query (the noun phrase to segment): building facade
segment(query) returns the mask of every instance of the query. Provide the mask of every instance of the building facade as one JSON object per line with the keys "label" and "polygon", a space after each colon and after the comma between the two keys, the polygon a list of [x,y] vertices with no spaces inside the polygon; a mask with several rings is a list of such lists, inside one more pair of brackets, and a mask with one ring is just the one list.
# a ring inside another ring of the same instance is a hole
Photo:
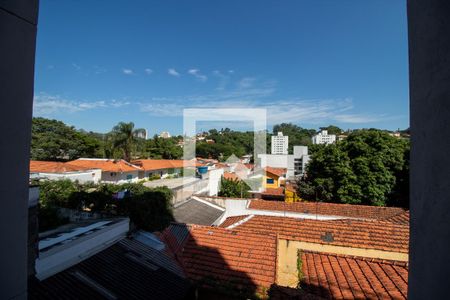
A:
{"label": "building facade", "polygon": [[322,131],[312,137],[312,143],[315,144],[332,144],[336,142],[336,135],[330,134],[329,135],[327,130],[320,130]]}
{"label": "building facade", "polygon": [[283,155],[281,154],[259,154],[258,157],[261,161],[261,166],[266,167],[280,168],[284,168],[287,170],[286,175],[288,179],[292,179],[297,176],[301,176],[304,174],[305,170],[310,158],[308,154],[308,146],[294,146],[294,154],[287,154]]}
{"label": "building facade", "polygon": [[277,136],[272,136],[271,139],[271,154],[276,154],[287,155],[288,153],[288,136],[284,136],[282,132],[278,132]]}

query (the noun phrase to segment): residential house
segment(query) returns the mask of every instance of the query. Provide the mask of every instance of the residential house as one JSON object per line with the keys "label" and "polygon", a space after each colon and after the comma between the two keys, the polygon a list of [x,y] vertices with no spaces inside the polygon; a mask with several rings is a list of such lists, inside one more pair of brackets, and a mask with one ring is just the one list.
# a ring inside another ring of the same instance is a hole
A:
{"label": "residential house", "polygon": [[267,167],[263,170],[265,170],[265,176],[264,174],[263,179],[264,185],[262,186],[266,189],[269,188],[279,188],[282,181],[284,181],[286,177],[286,168],[281,168]]}
{"label": "residential house", "polygon": [[87,183],[89,182],[98,183],[101,179],[102,170],[98,168],[91,166],[81,166],[65,162],[44,161],[40,161],[30,160],[30,179],[38,179],[55,180],[68,179],[72,181],[77,181],[80,183]]}
{"label": "residential house", "polygon": [[132,161],[133,164],[142,168],[139,174],[139,178],[150,178],[154,176],[158,176],[161,178],[165,178],[169,176],[179,176],[183,173],[183,168],[191,169],[195,171],[195,167],[202,165],[194,160],[189,161],[179,160],[153,159],[143,159],[139,160]]}
{"label": "residential house", "polygon": [[115,159],[80,158],[69,162],[71,166],[72,165],[79,167],[95,169],[101,169],[101,182],[108,183],[116,183],[118,184],[130,182],[137,182],[139,179],[139,172],[143,170],[140,167],[127,162],[121,159],[113,160]]}

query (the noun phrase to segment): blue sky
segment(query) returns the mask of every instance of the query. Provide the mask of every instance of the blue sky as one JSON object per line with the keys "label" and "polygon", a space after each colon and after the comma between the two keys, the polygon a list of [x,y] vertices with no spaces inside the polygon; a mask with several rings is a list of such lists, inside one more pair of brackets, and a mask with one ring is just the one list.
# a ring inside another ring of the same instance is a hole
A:
{"label": "blue sky", "polygon": [[406,5],[404,0],[362,1],[358,0],[222,1],[59,1],[42,0],[40,6],[37,48],[34,115],[58,119],[76,127],[94,131],[107,132],[119,121],[133,121],[137,127],[145,128],[152,134],[167,131],[176,134],[182,133],[182,108],[253,108],[268,108],[268,126],[282,122],[292,122],[308,129],[334,124],[346,129],[374,127],[386,129],[405,128],[409,126],[408,75]]}

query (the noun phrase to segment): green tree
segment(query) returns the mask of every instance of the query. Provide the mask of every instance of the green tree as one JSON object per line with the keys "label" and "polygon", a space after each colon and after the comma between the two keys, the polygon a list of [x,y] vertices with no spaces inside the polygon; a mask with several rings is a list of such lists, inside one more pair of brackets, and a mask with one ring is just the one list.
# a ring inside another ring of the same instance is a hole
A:
{"label": "green tree", "polygon": [[407,206],[407,190],[409,171],[408,165],[409,155],[409,141],[392,137],[380,130],[371,129],[369,130],[358,130],[349,135],[347,139],[337,144],[325,146],[316,147],[310,162],[307,167],[307,175],[298,182],[299,194],[305,199],[380,206],[391,205]]}
{"label": "green tree", "polygon": [[251,195],[249,193],[250,188],[246,183],[240,180],[236,180],[226,179],[222,176],[220,183],[220,189],[218,195],[222,197],[243,198],[247,198]]}
{"label": "green tree", "polygon": [[330,134],[338,135],[342,134],[342,129],[338,127],[333,125],[330,125],[326,127],[320,127],[321,130],[327,130],[329,135]]}
{"label": "green tree", "polygon": [[138,133],[145,129],[135,129],[133,122],[126,123],[124,122],[120,122],[114,127],[111,133],[113,142],[113,147],[122,150],[122,158],[127,161],[130,161],[132,158],[133,151],[135,151],[137,142],[137,137],[136,137]]}
{"label": "green tree", "polygon": [[101,153],[101,142],[95,137],[82,131],[77,131],[74,127],[68,126],[62,122],[39,117],[40,118],[33,118],[32,125],[31,154],[30,152],[31,159],[38,160],[51,160],[55,161],[60,160],[70,160],[82,157],[95,157]]}

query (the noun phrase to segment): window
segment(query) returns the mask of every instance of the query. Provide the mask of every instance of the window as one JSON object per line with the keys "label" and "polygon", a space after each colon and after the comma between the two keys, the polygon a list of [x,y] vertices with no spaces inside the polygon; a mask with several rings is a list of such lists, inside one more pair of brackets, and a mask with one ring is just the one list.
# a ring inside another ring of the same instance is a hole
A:
{"label": "window", "polygon": [[272,178],[267,178],[266,183],[269,184],[273,184],[274,183],[274,179]]}
{"label": "window", "polygon": [[131,180],[133,176],[130,174],[129,173],[126,177],[127,180]]}

